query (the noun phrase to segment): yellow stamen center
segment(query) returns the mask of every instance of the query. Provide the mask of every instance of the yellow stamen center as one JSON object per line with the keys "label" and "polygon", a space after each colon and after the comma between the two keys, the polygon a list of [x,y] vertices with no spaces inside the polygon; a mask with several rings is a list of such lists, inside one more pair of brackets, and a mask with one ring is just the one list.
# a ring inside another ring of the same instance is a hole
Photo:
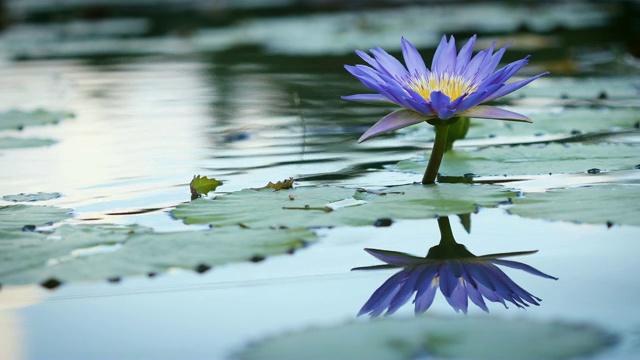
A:
{"label": "yellow stamen center", "polygon": [[452,101],[466,94],[470,94],[476,90],[478,86],[465,79],[459,75],[445,73],[443,74],[430,73],[427,77],[420,76],[422,77],[413,78],[408,81],[408,86],[413,90],[422,96],[425,100],[430,101],[431,93],[437,91],[439,91],[448,96]]}

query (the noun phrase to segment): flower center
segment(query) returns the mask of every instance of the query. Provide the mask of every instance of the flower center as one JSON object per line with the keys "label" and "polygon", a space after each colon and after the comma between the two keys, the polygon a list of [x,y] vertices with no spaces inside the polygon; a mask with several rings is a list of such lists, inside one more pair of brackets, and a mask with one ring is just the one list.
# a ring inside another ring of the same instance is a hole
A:
{"label": "flower center", "polygon": [[422,76],[417,78],[413,78],[408,81],[408,86],[422,96],[425,100],[430,101],[431,93],[437,91],[439,91],[448,96],[452,101],[466,94],[469,94],[477,90],[478,86],[459,75],[445,73],[441,74],[431,73],[426,77]]}

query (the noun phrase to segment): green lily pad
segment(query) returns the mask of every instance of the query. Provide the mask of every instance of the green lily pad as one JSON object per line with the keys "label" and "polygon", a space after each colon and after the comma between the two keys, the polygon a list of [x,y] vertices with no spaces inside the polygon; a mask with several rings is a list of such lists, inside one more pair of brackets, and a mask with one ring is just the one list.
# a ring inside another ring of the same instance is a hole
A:
{"label": "green lily pad", "polygon": [[203,272],[214,266],[233,262],[258,261],[268,256],[288,253],[316,239],[315,234],[305,229],[274,230],[270,229],[255,230],[232,228],[193,232],[154,233],[150,228],[135,226],[84,225],[63,225],[52,233],[46,234],[33,233],[27,245],[20,236],[2,240],[2,250],[0,254],[0,283],[13,285],[41,283],[51,278],[61,282],[118,279],[124,276],[135,276],[160,273],[175,267]]}
{"label": "green lily pad", "polygon": [[242,224],[251,228],[278,227],[329,227],[342,225],[361,226],[372,225],[378,218],[405,219],[415,219],[430,218],[434,216],[473,212],[477,206],[493,206],[508,199],[516,194],[495,186],[483,186],[464,184],[444,184],[428,186],[415,184],[390,188],[380,194],[335,187],[301,187],[289,190],[275,191],[271,189],[245,190],[218,197],[213,200],[199,199],[186,204],[179,205],[172,213],[175,218],[184,220],[187,224],[208,223],[218,227]]}
{"label": "green lily pad", "polygon": [[[478,175],[509,175],[563,173],[570,173],[585,172],[591,169],[610,170],[619,170],[632,168],[639,163],[640,147],[621,144],[606,144],[594,145],[572,144],[565,145],[559,144],[549,144],[547,145],[507,146],[487,148],[474,151],[459,149],[445,153],[439,173],[448,176],[460,176],[464,174],[471,173]],[[404,160],[389,168],[396,170],[419,173],[423,173],[426,167],[427,159],[423,158],[416,160]]]}
{"label": "green lily pad", "polygon": [[339,326],[312,329],[286,334],[255,343],[235,356],[241,360],[259,359],[414,359],[434,356],[440,359],[505,359],[514,360],[533,359],[537,360],[554,359],[566,359],[592,355],[613,344],[616,340],[613,336],[594,326],[583,324],[572,324],[556,322],[545,323],[526,320],[506,320],[485,317],[449,318],[425,316],[409,319],[380,319],[367,322],[354,322]]}
{"label": "green lily pad", "polygon": [[[492,136],[530,136],[538,134],[562,134],[566,135],[579,133],[583,134],[623,129],[633,129],[640,120],[636,109],[620,108],[575,108],[569,109],[553,107],[551,110],[534,113],[528,113],[524,111],[534,122],[530,124],[517,124],[501,121],[493,121],[482,119],[472,119],[469,131],[468,138],[474,138]],[[518,112],[522,111],[517,107],[503,107]]]}
{"label": "green lily pad", "polygon": [[74,117],[73,113],[62,111],[50,111],[42,109],[31,111],[25,111],[13,110],[0,113],[0,130],[4,130],[11,129],[20,130],[28,126],[38,126],[57,123],[62,120]]}
{"label": "green lily pad", "polygon": [[[526,86],[516,92],[506,96],[511,98],[530,97],[551,99],[582,100],[599,100],[632,99],[637,98],[638,91],[634,85],[640,81],[640,77],[636,75],[628,76],[606,76],[587,78],[555,77],[548,77],[537,80],[533,86]],[[604,101],[603,105],[608,104]]]}
{"label": "green lily pad", "polygon": [[2,200],[16,202],[29,202],[44,201],[58,198],[62,196],[60,193],[51,193],[40,192],[36,193],[28,194],[22,193],[14,195],[6,195],[2,197]]}
{"label": "green lily pad", "polygon": [[55,144],[57,141],[50,139],[26,138],[26,139],[10,137],[2,137],[0,140],[0,149],[24,148],[49,146]]}
{"label": "green lily pad", "polygon": [[513,199],[514,206],[510,209],[510,213],[526,217],[599,224],[620,224],[640,226],[640,185],[596,185],[596,186],[560,189],[542,193],[533,193],[525,194],[525,197]]}
{"label": "green lily pad", "polygon": [[[36,227],[61,221],[70,217],[70,210],[57,208],[48,206],[32,206],[20,204],[0,207],[0,241],[4,241],[6,237],[13,238],[15,233],[21,233],[26,226]],[[3,247],[4,242],[0,242],[0,247]]]}

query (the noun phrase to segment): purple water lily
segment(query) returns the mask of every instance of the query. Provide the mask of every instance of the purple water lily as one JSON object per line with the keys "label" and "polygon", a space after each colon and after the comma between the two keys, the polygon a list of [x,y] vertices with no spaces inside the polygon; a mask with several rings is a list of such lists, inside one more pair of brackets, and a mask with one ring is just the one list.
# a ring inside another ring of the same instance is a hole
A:
{"label": "purple water lily", "polygon": [[[528,122],[532,122],[528,117],[514,112],[482,104],[516,91],[536,79],[549,73],[546,72],[526,79],[507,83],[507,81],[528,63],[528,57],[511,63],[496,71],[497,66],[506,50],[506,46],[494,53],[495,42],[489,49],[481,51],[472,57],[472,53],[476,38],[475,34],[458,53],[453,35],[448,42],[444,35],[437,48],[429,70],[416,48],[406,39],[402,38],[402,51],[406,66],[379,47],[370,50],[373,56],[361,51],[355,51],[368,65],[345,65],[346,69],[377,94],[359,94],[342,97],[346,100],[351,101],[393,103],[404,108],[386,116],[371,127],[360,137],[359,143],[381,134],[425,121],[437,127],[433,154],[446,144],[448,126],[454,123],[460,117],[468,117]],[[435,154],[440,157],[431,169],[431,173],[423,179],[423,183],[433,183],[443,154]]]}
{"label": "purple water lily", "polygon": [[[443,237],[439,245],[432,247],[426,257],[419,257],[400,252],[372,249],[364,250],[387,264],[375,266],[355,268],[354,270],[367,270],[389,268],[401,268],[402,270],[393,275],[378,288],[361,309],[358,315],[369,314],[375,317],[386,311],[385,315],[391,315],[407,302],[414,294],[415,314],[424,313],[433,303],[438,287],[447,301],[457,311],[467,312],[469,300],[486,312],[490,312],[484,300],[501,303],[507,308],[507,301],[521,308],[539,304],[541,299],[524,290],[506,275],[497,265],[518,269],[548,279],[558,279],[523,263],[501,259],[505,257],[532,254],[538,251],[529,251],[475,256],[462,245],[455,242],[449,229],[447,234],[443,231]],[[439,226],[449,226],[447,217],[439,219]]]}

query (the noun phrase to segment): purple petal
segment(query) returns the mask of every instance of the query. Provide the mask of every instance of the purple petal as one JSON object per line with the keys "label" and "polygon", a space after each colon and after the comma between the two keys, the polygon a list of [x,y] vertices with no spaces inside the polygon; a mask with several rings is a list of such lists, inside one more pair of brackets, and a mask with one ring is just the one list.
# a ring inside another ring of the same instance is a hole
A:
{"label": "purple petal", "polygon": [[523,115],[517,113],[502,109],[496,107],[483,105],[479,105],[472,108],[459,114],[462,116],[479,118],[492,119],[505,120],[512,121],[527,122],[532,123],[531,119]]}
{"label": "purple petal", "polygon": [[467,288],[463,284],[459,282],[452,292],[450,296],[445,296],[447,301],[454,309],[457,313],[461,309],[466,315],[468,306]]}
{"label": "purple petal", "polygon": [[402,79],[408,77],[409,74],[403,65],[395,58],[382,49],[378,47],[370,50],[379,64],[384,68],[388,75],[396,79]]}
{"label": "purple petal", "polygon": [[396,101],[396,103],[408,109],[426,116],[430,116],[432,113],[430,108],[428,107],[425,99],[411,89],[404,87],[396,81],[382,74],[381,78],[386,82],[384,86],[385,92],[389,94],[390,98]]}
{"label": "purple petal", "polygon": [[346,69],[360,80],[364,85],[388,98],[392,102],[403,107],[413,109],[413,102],[408,102],[409,95],[405,89],[394,79],[384,74],[376,72],[375,70],[369,67],[362,65],[353,66],[345,65]]}
{"label": "purple petal", "polygon": [[485,58],[485,60],[481,66],[476,76],[476,81],[483,81],[487,76],[492,75],[500,61],[504,54],[508,46],[505,46],[489,57]]}
{"label": "purple petal", "polygon": [[359,312],[358,316],[369,313],[373,316],[378,316],[387,308],[392,299],[399,290],[403,280],[405,279],[406,274],[404,271],[400,271],[385,281],[371,296]]}
{"label": "purple petal", "polygon": [[483,80],[483,84],[503,84],[510,78],[518,71],[528,63],[528,59],[523,59],[509,64],[497,71],[495,73]]}
{"label": "purple petal", "polygon": [[434,116],[431,117],[422,115],[410,110],[402,109],[404,110],[398,110],[384,117],[370,128],[359,138],[358,142],[362,142],[376,136],[405,127],[412,125],[434,118]]}
{"label": "purple petal", "polygon": [[497,294],[498,293],[494,291],[487,288],[481,284],[479,284],[478,290],[484,298],[492,302],[498,302],[502,304],[507,308],[509,308],[508,307],[504,301],[504,299]]}
{"label": "purple petal", "polygon": [[384,82],[380,77],[374,70],[368,67],[360,65],[356,66],[344,65],[345,69],[354,76],[360,81],[367,87],[391,99],[393,98],[387,94],[385,89],[380,85]]}
{"label": "purple petal", "polygon": [[468,286],[467,285],[467,290],[468,296],[470,300],[484,311],[489,313],[489,310],[487,306],[479,289]]}
{"label": "purple petal", "polygon": [[455,70],[456,74],[460,74],[463,69],[467,66],[471,58],[476,39],[476,35],[473,35],[469,40],[462,48],[459,53],[457,57]]}
{"label": "purple petal", "polygon": [[460,275],[471,287],[476,288],[478,286],[475,280],[467,268],[472,267],[473,267],[474,263],[473,262],[465,261],[461,261],[460,264],[461,269],[460,274],[462,275]]}
{"label": "purple petal", "polygon": [[418,279],[416,297],[414,301],[415,305],[415,314],[421,314],[429,309],[436,295],[436,290],[438,290],[438,281],[434,280],[438,274],[439,264],[431,264],[420,268],[420,279]]}
{"label": "purple petal", "polygon": [[430,307],[433,302],[438,285],[438,281],[434,280],[438,274],[440,264],[437,263],[433,264],[429,264],[423,267],[420,267],[420,271],[421,275],[418,281],[416,296],[414,301],[415,305],[415,313],[418,314],[425,312]]}
{"label": "purple petal", "polygon": [[381,66],[375,59],[365,52],[358,50],[356,50],[356,54],[375,69],[381,72],[384,72],[384,70]]}
{"label": "purple petal", "polygon": [[431,105],[434,112],[438,114],[438,118],[445,120],[453,116],[455,112],[450,107],[450,98],[446,95],[440,91],[436,91],[431,93]]}
{"label": "purple petal", "polygon": [[438,73],[451,72],[455,71],[456,65],[456,49],[455,40],[453,36],[451,36],[449,41],[439,53],[440,45],[436,51],[436,53],[438,56],[436,60],[435,54],[433,61],[431,70]]}
{"label": "purple petal", "polygon": [[416,285],[419,278],[421,274],[419,268],[406,269],[409,273],[406,279],[403,283],[400,289],[393,298],[389,304],[388,309],[385,315],[390,315],[397,311],[401,306],[408,302],[411,296],[416,290]]}
{"label": "purple petal", "polygon": [[439,44],[437,47],[433,57],[432,62],[431,71],[434,72],[436,71],[437,65],[442,54],[448,44],[446,39],[446,35],[443,35]]}
{"label": "purple petal", "polygon": [[519,81],[506,84],[499,90],[492,95],[485,99],[484,101],[490,101],[500,97],[504,96],[517,90],[528,84],[534,80],[535,80],[550,73],[548,72],[543,73],[527,79]]}
{"label": "purple petal", "polygon": [[492,262],[498,265],[506,266],[512,268],[522,270],[531,274],[550,279],[558,280],[558,278],[551,276],[540,271],[526,264],[508,260],[493,260]]}
{"label": "purple petal", "polygon": [[481,51],[474,56],[469,62],[464,71],[462,75],[464,78],[473,80],[475,81],[477,73],[479,72],[482,65],[485,61],[493,52],[495,41],[494,44],[488,49]]}
{"label": "purple petal", "polygon": [[509,257],[528,255],[534,254],[538,252],[538,250],[529,250],[525,251],[512,252],[504,253],[498,253],[488,254],[476,257],[479,259],[486,259],[493,260],[498,258]]}
{"label": "purple petal", "polygon": [[369,103],[391,103],[393,102],[383,95],[379,94],[354,94],[356,95],[342,96],[341,98],[346,101],[366,102]]}
{"label": "purple petal", "polygon": [[497,290],[490,275],[485,268],[488,266],[492,266],[491,264],[487,265],[477,262],[467,262],[465,269],[477,283],[479,287],[481,283],[482,285],[492,291]]}
{"label": "purple petal", "polygon": [[500,269],[496,266],[489,266],[488,270],[491,274],[497,285],[497,293],[506,300],[511,302],[518,307],[526,306],[530,303],[535,305],[539,305],[536,301],[535,297],[519,286],[512,280]]}
{"label": "purple petal", "polygon": [[422,257],[418,257],[408,254],[400,252],[385,250],[365,248],[364,250],[368,253],[382,261],[386,263],[398,266],[404,266],[420,264],[425,263],[426,259]]}
{"label": "purple petal", "polygon": [[439,274],[440,276],[439,282],[441,291],[445,297],[450,297],[454,290],[458,285],[460,281],[454,274],[454,270],[451,265],[450,261],[446,261],[441,265]]}
{"label": "purple petal", "polygon": [[463,99],[455,108],[457,113],[460,113],[470,109],[485,101],[485,99],[503,87],[503,84],[495,84],[482,89],[478,89],[478,91]]}
{"label": "purple petal", "polygon": [[415,310],[414,310],[416,314],[421,314],[428,310],[428,309],[432,304],[434,300],[437,289],[437,285],[430,284],[430,286],[426,287],[425,291],[418,295],[416,295],[415,304]]}
{"label": "purple petal", "polygon": [[402,41],[402,48],[403,56],[409,72],[413,76],[426,76],[427,72],[426,66],[421,56],[415,47],[408,41],[403,37],[401,41]]}

